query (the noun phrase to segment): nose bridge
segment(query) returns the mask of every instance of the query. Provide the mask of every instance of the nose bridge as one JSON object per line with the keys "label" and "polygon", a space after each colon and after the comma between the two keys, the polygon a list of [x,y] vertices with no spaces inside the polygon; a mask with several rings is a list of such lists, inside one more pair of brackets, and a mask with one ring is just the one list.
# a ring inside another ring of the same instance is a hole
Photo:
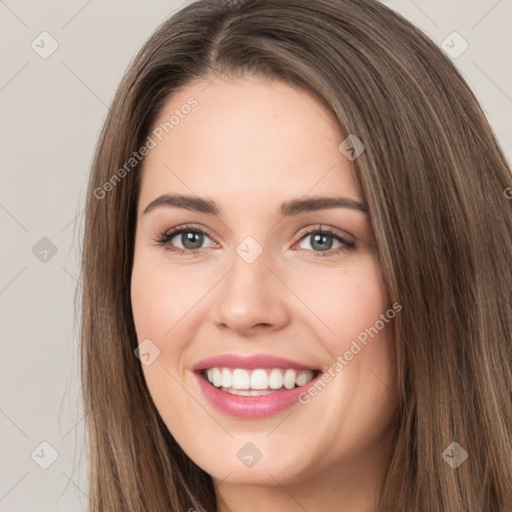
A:
{"label": "nose bridge", "polygon": [[256,248],[253,243],[243,241],[236,249],[231,262],[231,270],[228,275],[223,292],[224,297],[229,304],[239,310],[255,310],[260,306],[258,305],[271,290],[272,285],[269,281],[270,273],[268,266],[270,265],[269,256],[265,250],[261,246],[261,251]]}
{"label": "nose bridge", "polygon": [[231,261],[231,268],[219,288],[216,312],[216,322],[222,326],[229,327],[241,333],[246,333],[255,327],[264,325],[268,329],[275,329],[283,326],[288,320],[287,310],[281,284],[268,267],[272,266],[270,255],[253,237],[247,237],[236,248]]}

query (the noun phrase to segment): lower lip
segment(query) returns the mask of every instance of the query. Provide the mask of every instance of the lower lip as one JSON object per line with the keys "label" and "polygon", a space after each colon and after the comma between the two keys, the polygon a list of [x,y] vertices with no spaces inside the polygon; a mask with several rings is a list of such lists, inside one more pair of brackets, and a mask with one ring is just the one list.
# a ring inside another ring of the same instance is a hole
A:
{"label": "lower lip", "polygon": [[295,404],[299,403],[299,395],[307,391],[322,376],[321,372],[313,379],[305,385],[289,390],[276,392],[259,396],[243,396],[231,394],[220,390],[212,385],[198,372],[194,373],[199,382],[199,386],[207,399],[216,409],[225,414],[241,418],[264,418],[278,413],[290,407]]}

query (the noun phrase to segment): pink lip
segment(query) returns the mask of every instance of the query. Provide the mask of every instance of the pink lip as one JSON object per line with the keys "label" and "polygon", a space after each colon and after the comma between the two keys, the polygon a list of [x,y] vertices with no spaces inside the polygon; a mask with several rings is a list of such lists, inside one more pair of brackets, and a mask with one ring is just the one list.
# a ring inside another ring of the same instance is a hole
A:
{"label": "pink lip", "polygon": [[196,364],[192,369],[197,372],[204,369],[216,367],[237,368],[249,369],[268,368],[281,368],[286,369],[290,368],[300,370],[315,370],[316,368],[283,358],[265,354],[246,355],[230,354],[225,354],[203,360]]}
{"label": "pink lip", "polygon": [[208,401],[218,410],[222,413],[240,418],[253,419],[268,417],[281,411],[295,404],[299,403],[299,394],[307,392],[308,388],[314,385],[318,379],[322,378],[322,372],[304,386],[298,387],[290,390],[280,391],[265,395],[257,396],[242,396],[230,394],[215,387],[211,384],[202,376],[201,372],[195,371],[194,375],[198,380],[198,384]]}

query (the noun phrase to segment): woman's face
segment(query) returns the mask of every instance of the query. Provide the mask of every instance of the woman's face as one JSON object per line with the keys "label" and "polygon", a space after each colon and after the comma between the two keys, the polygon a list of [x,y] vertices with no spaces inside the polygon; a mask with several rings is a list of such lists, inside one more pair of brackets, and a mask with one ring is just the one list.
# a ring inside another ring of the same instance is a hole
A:
{"label": "woman's face", "polygon": [[[166,130],[154,131],[152,148],[145,159],[138,206],[134,262],[131,285],[132,304],[144,375],[153,400],[170,432],[192,460],[223,485],[286,485],[298,493],[319,482],[360,480],[377,473],[386,431],[396,407],[393,319],[398,309],[391,306],[382,275],[368,214],[356,205],[364,201],[351,163],[338,148],[343,139],[331,116],[314,98],[279,81],[244,77],[239,79],[195,82],[174,95],[161,112],[154,130],[172,119]],[[338,204],[323,205],[307,200],[343,198]],[[186,225],[184,232],[163,237],[173,229]],[[159,199],[163,196],[187,196],[183,200]],[[206,373],[195,370],[215,368]]]}

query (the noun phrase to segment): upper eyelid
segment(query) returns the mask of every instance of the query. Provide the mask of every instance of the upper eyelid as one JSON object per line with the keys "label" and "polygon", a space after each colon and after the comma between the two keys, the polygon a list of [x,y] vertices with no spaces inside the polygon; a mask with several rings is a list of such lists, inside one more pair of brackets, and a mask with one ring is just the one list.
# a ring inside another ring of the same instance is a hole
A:
{"label": "upper eyelid", "polygon": [[212,233],[206,228],[193,225],[189,224],[185,224],[183,225],[179,225],[163,232],[162,235],[171,235],[173,237],[182,232],[188,232],[186,231],[194,232],[198,232],[202,233],[206,235],[213,240],[216,238],[210,234]]}
{"label": "upper eyelid", "polygon": [[[318,225],[309,226],[299,231],[299,239],[301,239],[305,236],[317,232],[325,232],[331,235],[336,236],[342,238],[348,238],[339,232],[344,230],[337,229],[330,226],[322,224],[316,224]],[[355,238],[350,233],[345,231],[349,236]]]}

